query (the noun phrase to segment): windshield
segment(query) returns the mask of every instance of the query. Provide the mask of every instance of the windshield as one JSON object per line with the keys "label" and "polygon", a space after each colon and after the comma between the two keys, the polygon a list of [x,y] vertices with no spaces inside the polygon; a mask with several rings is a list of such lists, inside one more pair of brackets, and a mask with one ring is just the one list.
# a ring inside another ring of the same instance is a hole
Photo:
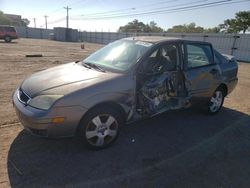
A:
{"label": "windshield", "polygon": [[84,60],[83,63],[90,63],[99,66],[105,70],[108,70],[118,72],[124,72],[128,70],[131,66],[135,64],[140,57],[147,51],[152,44],[152,43],[138,41],[128,40],[118,40],[102,48],[91,55]]}

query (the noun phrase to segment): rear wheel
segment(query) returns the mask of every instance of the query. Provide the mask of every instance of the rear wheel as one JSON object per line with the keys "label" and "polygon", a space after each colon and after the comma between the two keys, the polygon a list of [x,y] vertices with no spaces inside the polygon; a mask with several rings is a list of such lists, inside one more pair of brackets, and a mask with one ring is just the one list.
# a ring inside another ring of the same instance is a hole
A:
{"label": "rear wheel", "polygon": [[10,36],[5,36],[4,38],[5,42],[9,43],[10,41],[11,43],[11,39],[12,40]]}
{"label": "rear wheel", "polygon": [[214,93],[210,100],[208,104],[208,112],[211,114],[216,114],[221,108],[223,104],[224,100],[224,94],[222,89],[218,88]]}
{"label": "rear wheel", "polygon": [[84,142],[84,144],[93,149],[101,149],[110,146],[116,140],[118,136],[123,122],[121,116],[118,112],[113,109],[109,107],[103,108],[105,107],[98,107],[100,108],[95,108],[88,113],[86,117],[84,117],[79,126],[79,134],[82,138]]}

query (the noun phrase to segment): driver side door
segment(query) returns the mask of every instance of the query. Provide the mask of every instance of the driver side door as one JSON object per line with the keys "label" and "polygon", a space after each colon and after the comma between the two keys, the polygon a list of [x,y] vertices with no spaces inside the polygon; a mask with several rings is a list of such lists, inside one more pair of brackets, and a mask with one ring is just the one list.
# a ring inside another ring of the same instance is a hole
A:
{"label": "driver side door", "polygon": [[182,99],[186,97],[185,90],[184,78],[183,73],[180,67],[181,59],[180,54],[179,45],[174,43],[167,43],[161,45],[153,50],[146,58],[142,60],[141,65],[142,69],[140,69],[137,81],[137,86],[139,106],[142,112],[144,108],[147,114],[154,114],[166,111],[172,109],[178,109],[183,107]]}

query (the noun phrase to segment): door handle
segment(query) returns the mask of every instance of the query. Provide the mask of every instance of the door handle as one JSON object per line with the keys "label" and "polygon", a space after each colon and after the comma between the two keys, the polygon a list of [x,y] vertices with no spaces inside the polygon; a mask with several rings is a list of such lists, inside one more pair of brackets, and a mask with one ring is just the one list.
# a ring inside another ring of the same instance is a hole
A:
{"label": "door handle", "polygon": [[210,73],[214,75],[215,74],[219,71],[216,69],[212,69],[211,71],[210,69]]}

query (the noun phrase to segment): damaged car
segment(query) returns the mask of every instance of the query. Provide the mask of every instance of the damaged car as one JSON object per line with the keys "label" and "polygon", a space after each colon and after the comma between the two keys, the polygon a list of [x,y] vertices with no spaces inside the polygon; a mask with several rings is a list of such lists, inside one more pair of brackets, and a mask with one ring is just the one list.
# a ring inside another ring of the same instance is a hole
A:
{"label": "damaged car", "polygon": [[171,110],[184,109],[193,106],[202,106],[210,114],[216,114],[221,108],[225,98],[236,86],[238,80],[237,76],[238,66],[234,57],[223,55],[214,49],[210,43],[204,42],[162,37],[130,37],[113,42],[100,49],[82,61],[78,61],[54,67],[34,74],[27,78],[13,94],[13,103],[21,123],[30,133],[43,137],[65,137],[77,135],[81,137],[84,144],[95,149],[99,149],[109,146],[116,140],[123,125],[127,123],[146,118]]}

